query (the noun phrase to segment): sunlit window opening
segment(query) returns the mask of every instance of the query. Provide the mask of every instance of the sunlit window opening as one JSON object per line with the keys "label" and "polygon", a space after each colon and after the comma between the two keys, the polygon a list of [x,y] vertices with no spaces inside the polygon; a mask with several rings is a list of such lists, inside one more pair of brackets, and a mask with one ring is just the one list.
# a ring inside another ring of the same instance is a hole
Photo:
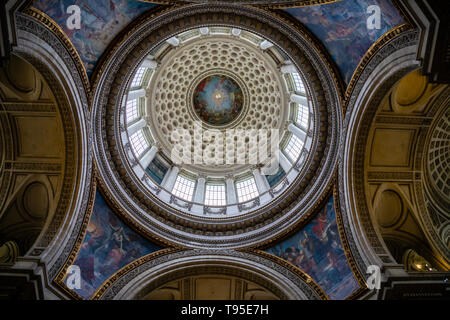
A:
{"label": "sunlit window opening", "polygon": [[136,156],[139,157],[149,146],[149,145],[145,139],[142,130],[140,130],[131,136],[130,139],[131,145]]}
{"label": "sunlit window opening", "polygon": [[205,205],[212,206],[225,206],[226,204],[226,200],[225,185],[213,185],[207,184],[206,186],[205,201]]}
{"label": "sunlit window opening", "polygon": [[137,71],[135,76],[132,82],[131,87],[137,87],[141,86],[142,82],[145,72],[146,68],[144,67],[139,67]]}
{"label": "sunlit window opening", "polygon": [[292,73],[292,75],[296,89],[296,91],[298,91],[303,93],[305,92],[305,88],[302,80],[301,79],[300,75],[297,73]]}
{"label": "sunlit window opening", "polygon": [[309,117],[309,110],[307,106],[302,105],[298,105],[297,112],[297,117],[296,121],[301,127],[306,128],[308,127]]}
{"label": "sunlit window opening", "polygon": [[138,110],[138,100],[136,99],[127,101],[126,112],[127,123],[133,122],[135,120],[139,117]]}
{"label": "sunlit window opening", "polygon": [[254,178],[251,178],[246,180],[236,183],[236,189],[238,197],[238,201],[242,203],[258,197],[259,193]]}
{"label": "sunlit window opening", "polygon": [[296,162],[297,161],[299,157],[304,144],[297,136],[293,135],[292,136],[286,148],[285,147],[285,152],[292,162]]}
{"label": "sunlit window opening", "polygon": [[175,196],[186,201],[192,201],[193,196],[195,187],[195,181],[192,180],[184,177],[180,175],[178,175],[178,176],[173,189],[172,192]]}

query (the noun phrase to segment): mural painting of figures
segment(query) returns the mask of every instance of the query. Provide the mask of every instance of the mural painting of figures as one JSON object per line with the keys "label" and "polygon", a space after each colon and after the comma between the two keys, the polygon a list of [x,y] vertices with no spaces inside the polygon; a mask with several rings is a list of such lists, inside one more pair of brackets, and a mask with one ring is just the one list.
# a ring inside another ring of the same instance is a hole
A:
{"label": "mural painting of figures", "polygon": [[359,288],[347,261],[339,235],[334,206],[333,196],[325,206],[310,223],[297,233],[281,243],[267,250],[266,251],[290,262],[312,277],[324,290],[328,294],[331,299],[345,299]]}
{"label": "mural painting of figures", "polygon": [[81,275],[81,289],[74,289],[74,291],[84,298],[88,300],[101,285],[105,281],[112,275],[126,265],[141,257],[161,249],[158,245],[154,244],[137,234],[127,226],[115,215],[102,196],[97,192],[94,206],[83,243],[73,265],[80,267]]}
{"label": "mural painting of figures", "polygon": [[[346,0],[327,4],[294,8],[284,9],[296,18],[310,30],[324,44],[339,68],[344,80],[347,84],[350,82],[353,73],[364,55],[374,42],[376,42],[382,35],[398,25],[402,24],[404,20],[399,12],[391,2],[387,0]],[[369,29],[367,26],[367,20],[371,14],[367,12],[370,5],[377,5],[380,9],[380,29]]]}
{"label": "mural painting of figures", "polygon": [[[135,0],[99,0],[95,1],[79,0],[63,0],[59,1],[49,0],[34,0],[33,6],[48,15],[59,25],[71,40],[78,52],[82,60],[89,76],[93,71],[97,62],[109,44],[120,31],[128,25],[131,21],[157,5]],[[70,30],[67,26],[67,19],[71,16],[67,12],[67,8],[72,5],[76,5],[80,8],[81,16],[81,29],[77,30]]]}

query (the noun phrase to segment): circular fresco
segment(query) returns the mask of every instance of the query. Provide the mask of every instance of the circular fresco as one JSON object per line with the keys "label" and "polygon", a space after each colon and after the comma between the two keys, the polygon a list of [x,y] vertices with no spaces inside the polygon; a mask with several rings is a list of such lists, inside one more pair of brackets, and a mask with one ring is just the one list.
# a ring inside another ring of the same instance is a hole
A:
{"label": "circular fresco", "polygon": [[193,99],[193,103],[195,112],[199,118],[208,124],[216,126],[221,126],[229,124],[235,120],[243,110],[244,101],[242,89],[240,87],[234,80],[229,77],[222,75],[211,75],[200,81],[194,92]]}

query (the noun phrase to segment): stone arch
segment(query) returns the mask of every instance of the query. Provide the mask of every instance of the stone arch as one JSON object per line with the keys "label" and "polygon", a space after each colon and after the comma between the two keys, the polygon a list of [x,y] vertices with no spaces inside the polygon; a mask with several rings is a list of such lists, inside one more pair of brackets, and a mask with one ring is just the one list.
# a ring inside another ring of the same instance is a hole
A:
{"label": "stone arch", "polygon": [[341,144],[339,168],[339,194],[344,226],[354,258],[359,269],[364,274],[370,264],[380,265],[394,263],[378,231],[374,227],[365,199],[364,190],[356,190],[356,186],[363,186],[364,160],[360,156],[364,154],[367,138],[361,139],[361,135],[367,137],[370,123],[381,101],[392,86],[401,78],[409,72],[419,67],[416,57],[417,31],[409,31],[396,37],[380,49],[372,58],[362,73],[348,101],[344,123],[344,133],[341,138]]}
{"label": "stone arch", "polygon": [[[408,31],[393,39],[376,53],[359,80],[349,101],[344,124],[346,134],[342,138],[341,160],[339,170],[340,194],[344,224],[355,259],[360,270],[364,273],[369,265],[373,264],[387,268],[403,268],[401,255],[397,251],[402,249],[391,245],[396,241],[419,251],[442,270],[446,270],[445,251],[436,247],[432,228],[426,224],[429,214],[420,198],[423,186],[422,148],[428,130],[432,105],[443,99],[444,90],[415,75],[420,66],[415,56],[417,31]],[[416,85],[416,90],[409,91],[404,88]]]}
{"label": "stone arch", "polygon": [[[30,161],[29,157],[18,163],[13,161],[11,167],[14,171],[43,175],[30,180],[30,184],[39,183],[46,188],[48,196],[55,196],[48,208],[48,218],[32,247],[25,257],[37,259],[47,267],[49,285],[67,258],[76,240],[86,211],[91,200],[90,195],[91,176],[93,171],[90,138],[90,126],[87,89],[77,68],[77,61],[73,60],[69,49],[57,38],[59,37],[42,23],[24,14],[16,13],[17,45],[12,51],[13,59],[20,59],[37,73],[47,89],[43,101],[28,101],[23,106],[19,104],[11,110],[11,115],[20,114],[45,117],[53,116],[57,123],[51,119],[41,125],[34,123],[44,136],[40,135],[42,142],[42,146],[35,142],[30,148],[36,150],[43,150],[43,160]],[[45,149],[52,150],[46,143],[56,137],[59,139],[54,149],[61,151],[57,158],[53,155],[45,157]],[[24,128],[33,128],[33,126],[24,126]],[[6,148],[11,151],[18,149]],[[17,171],[13,168],[18,165]],[[55,130],[51,130],[54,125]]]}
{"label": "stone arch", "polygon": [[163,252],[156,256],[145,257],[126,267],[106,281],[94,296],[94,299],[101,299],[105,300],[116,299],[122,300],[143,298],[156,289],[169,282],[189,276],[196,276],[204,274],[219,274],[237,277],[256,284],[279,299],[301,300],[306,299],[327,299],[326,295],[314,281],[306,275],[285,265],[261,255],[236,251],[191,250],[177,252],[171,251]]}

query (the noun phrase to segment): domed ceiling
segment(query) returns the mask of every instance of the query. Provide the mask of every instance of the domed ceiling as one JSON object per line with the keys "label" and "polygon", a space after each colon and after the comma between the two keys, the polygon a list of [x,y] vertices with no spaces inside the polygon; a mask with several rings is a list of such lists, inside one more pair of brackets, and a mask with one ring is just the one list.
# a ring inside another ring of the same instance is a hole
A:
{"label": "domed ceiling", "polygon": [[[329,185],[336,159],[337,140],[340,123],[338,92],[335,81],[336,77],[328,67],[325,58],[312,49],[307,38],[296,32],[288,31],[290,27],[274,17],[254,15],[257,9],[248,7],[236,9],[233,5],[197,6],[188,11],[176,8],[141,26],[142,31],[128,36],[112,54],[102,75],[108,82],[101,80],[97,92],[94,113],[95,122],[110,119],[105,126],[95,124],[99,173],[116,201],[123,202],[127,214],[145,229],[177,242],[197,246],[229,247],[240,246],[270,237],[269,229],[282,233],[286,223],[294,223],[312,212],[318,197],[322,196]],[[116,105],[105,109],[106,100]],[[170,26],[163,21],[173,21]]]}
{"label": "domed ceiling", "polygon": [[[65,11],[45,0],[37,0],[28,13],[33,16],[42,11],[59,24],[66,45],[72,46],[92,91],[92,145],[94,149],[98,190],[90,201],[91,213],[84,222],[83,237],[65,265],[82,265],[88,272],[83,273],[84,288],[73,291],[84,299],[111,297],[140,267],[153,268],[153,259],[165,263],[173,257],[182,260],[204,250],[256,261],[268,269],[290,270],[312,287],[315,297],[345,299],[359,291],[361,282],[340,225],[339,198],[332,196],[341,139],[344,90],[348,83],[349,93],[361,71],[362,59],[383,34],[405,21],[389,1],[375,0],[390,15],[383,15],[381,30],[368,30],[366,8],[370,1],[318,1],[316,5],[305,5],[304,1],[239,1],[253,6],[222,3],[205,4],[201,0],[165,7],[166,2],[112,0],[107,3],[93,4],[80,0],[75,3],[90,10],[82,10],[83,29],[67,30]],[[437,158],[447,150],[443,144],[439,156],[429,150],[428,158],[437,165],[429,170],[430,175],[447,165]],[[116,237],[121,247],[108,253],[106,243]],[[435,146],[440,147],[439,132],[448,123],[440,123],[436,128]],[[449,186],[442,183],[434,188],[446,193]],[[66,274],[60,271],[58,281],[67,281]],[[94,246],[104,243],[98,256]],[[343,10],[347,12],[346,16],[336,14]]]}
{"label": "domed ceiling", "polygon": [[[290,94],[296,92],[288,89],[288,85],[271,54],[283,58],[282,54],[273,48],[265,51],[261,49],[262,38],[247,31],[229,28],[211,28],[193,29],[178,35],[172,39],[182,39],[177,46],[163,46],[151,54],[151,59],[159,61],[158,66],[151,70],[150,80],[143,86],[147,88],[146,112],[150,134],[149,140],[159,144],[161,153],[168,159],[173,160],[173,150],[179,141],[181,146],[189,152],[188,159],[183,161],[182,165],[194,174],[209,175],[220,177],[230,174],[235,175],[249,169],[249,164],[264,165],[267,160],[252,156],[258,155],[258,145],[249,139],[258,134],[260,129],[267,130],[267,139],[258,142],[270,146],[271,130],[284,130],[290,113]],[[309,115],[304,129],[309,130]],[[239,157],[246,154],[248,149],[247,159],[240,160]],[[211,131],[198,132],[198,128]],[[234,141],[243,137],[247,137],[242,141]]]}

